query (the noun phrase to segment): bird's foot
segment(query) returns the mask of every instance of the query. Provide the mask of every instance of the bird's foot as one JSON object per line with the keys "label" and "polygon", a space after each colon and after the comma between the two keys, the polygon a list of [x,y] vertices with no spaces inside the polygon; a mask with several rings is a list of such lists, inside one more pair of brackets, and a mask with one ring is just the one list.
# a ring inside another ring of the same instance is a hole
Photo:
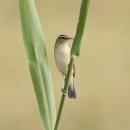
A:
{"label": "bird's foot", "polygon": [[67,91],[64,90],[64,88],[61,88],[62,94],[65,95],[66,95]]}

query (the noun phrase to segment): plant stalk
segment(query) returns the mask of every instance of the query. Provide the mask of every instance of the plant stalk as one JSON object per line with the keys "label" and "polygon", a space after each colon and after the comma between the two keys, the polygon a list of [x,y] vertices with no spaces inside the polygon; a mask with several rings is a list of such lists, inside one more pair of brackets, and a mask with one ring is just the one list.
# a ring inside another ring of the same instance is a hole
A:
{"label": "plant stalk", "polygon": [[56,122],[54,130],[58,130],[59,125],[61,117],[61,116],[63,109],[66,96],[68,90],[68,86],[70,78],[71,75],[74,62],[74,57],[76,56],[72,55],[70,61],[70,62],[68,66],[68,71],[67,75],[65,79],[65,83],[63,91],[61,100],[59,108]]}
{"label": "plant stalk", "polygon": [[72,45],[71,52],[71,57],[70,62],[68,66],[68,70],[67,74],[65,78],[65,83],[63,91],[61,100],[59,108],[57,117],[55,125],[54,130],[58,130],[59,125],[61,117],[62,112],[64,107],[65,97],[66,99],[66,94],[68,90],[68,85],[72,71],[73,66],[74,62],[74,58],[75,56],[79,56],[81,42],[85,27],[86,19],[87,19],[88,9],[90,1],[91,0],[82,0],[80,11],[79,21],[77,27],[76,34]]}

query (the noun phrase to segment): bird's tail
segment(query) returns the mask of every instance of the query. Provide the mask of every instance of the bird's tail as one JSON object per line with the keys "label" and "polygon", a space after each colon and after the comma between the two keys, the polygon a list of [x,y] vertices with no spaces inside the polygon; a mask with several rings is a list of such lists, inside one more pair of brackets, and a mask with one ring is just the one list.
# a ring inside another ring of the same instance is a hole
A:
{"label": "bird's tail", "polygon": [[[68,97],[71,99],[76,99],[77,96],[76,93],[74,82],[74,77],[71,77],[69,82],[68,93]],[[64,92],[64,83],[65,85],[64,80],[61,88],[62,92]]]}
{"label": "bird's tail", "polygon": [[71,99],[76,99],[76,93],[75,86],[72,90],[70,86],[68,89],[68,97]]}
{"label": "bird's tail", "polygon": [[71,99],[76,99],[76,92],[74,82],[74,78],[72,77],[69,82],[68,93],[68,97]]}

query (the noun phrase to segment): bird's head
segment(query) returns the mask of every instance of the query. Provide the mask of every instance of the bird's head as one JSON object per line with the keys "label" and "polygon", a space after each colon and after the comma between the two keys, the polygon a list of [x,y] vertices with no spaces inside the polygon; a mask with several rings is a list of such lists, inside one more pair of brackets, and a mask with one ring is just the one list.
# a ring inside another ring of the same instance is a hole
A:
{"label": "bird's head", "polygon": [[59,35],[57,38],[56,42],[60,44],[68,42],[70,40],[75,39],[66,35]]}

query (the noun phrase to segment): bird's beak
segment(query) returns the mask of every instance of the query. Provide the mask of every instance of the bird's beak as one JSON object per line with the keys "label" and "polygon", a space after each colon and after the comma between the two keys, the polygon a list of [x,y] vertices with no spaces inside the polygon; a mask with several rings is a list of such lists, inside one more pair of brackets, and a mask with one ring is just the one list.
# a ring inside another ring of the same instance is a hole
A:
{"label": "bird's beak", "polygon": [[66,39],[71,40],[75,39],[71,37],[68,37]]}

